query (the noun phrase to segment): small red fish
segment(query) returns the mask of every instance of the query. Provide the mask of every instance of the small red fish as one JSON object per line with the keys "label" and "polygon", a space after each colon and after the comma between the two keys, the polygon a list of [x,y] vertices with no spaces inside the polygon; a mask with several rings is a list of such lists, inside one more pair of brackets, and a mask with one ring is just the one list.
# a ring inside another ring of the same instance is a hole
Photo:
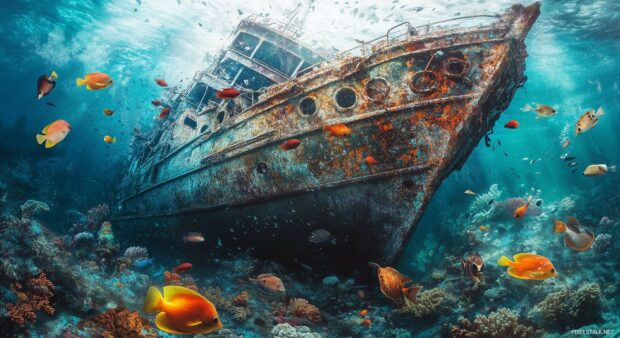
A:
{"label": "small red fish", "polygon": [[161,106],[161,101],[159,100],[155,100],[151,101],[152,105],[158,107],[156,106]]}
{"label": "small red fish", "polygon": [[192,242],[197,243],[206,241],[202,233],[198,232],[189,232],[183,237],[183,241],[186,242]]}
{"label": "small red fish", "polygon": [[296,148],[300,145],[301,141],[298,139],[289,139],[280,144],[280,148],[286,151],[289,150],[295,149]]}
{"label": "small red fish", "polygon": [[362,325],[362,326],[366,327],[370,327],[372,323],[372,321],[370,319],[366,318],[367,319],[363,319],[361,323]]}
{"label": "small red fish", "polygon": [[169,114],[170,110],[170,108],[168,107],[166,107],[162,109],[159,116],[159,119],[163,119]]}
{"label": "small red fish", "polygon": [[216,92],[216,94],[219,98],[224,99],[233,99],[240,95],[241,93],[237,89],[233,88],[225,88],[221,90]]}
{"label": "small red fish", "polygon": [[375,165],[379,163],[373,156],[369,155],[364,159],[364,163],[366,163],[366,165],[371,166]]}
{"label": "small red fish", "polygon": [[345,124],[339,123],[340,124],[336,124],[324,126],[323,131],[325,131],[329,132],[328,136],[335,137],[342,137],[351,135],[351,129],[347,126]]}
{"label": "small red fish", "polygon": [[179,273],[184,272],[192,268],[194,266],[190,263],[186,262],[184,263],[183,263],[172,269],[174,273]]}
{"label": "small red fish", "polygon": [[504,128],[513,129],[517,129],[519,126],[519,122],[515,120],[511,120],[505,124],[504,127]]}
{"label": "small red fish", "polygon": [[359,311],[359,315],[362,317],[365,317],[368,313],[368,309],[363,309]]}
{"label": "small red fish", "polygon": [[513,215],[514,218],[516,219],[523,218],[523,217],[527,211],[529,206],[530,206],[532,200],[532,196],[530,195],[527,202],[516,209]]}
{"label": "small red fish", "polygon": [[168,86],[167,82],[163,79],[155,79],[155,81],[158,85],[162,87],[166,87]]}

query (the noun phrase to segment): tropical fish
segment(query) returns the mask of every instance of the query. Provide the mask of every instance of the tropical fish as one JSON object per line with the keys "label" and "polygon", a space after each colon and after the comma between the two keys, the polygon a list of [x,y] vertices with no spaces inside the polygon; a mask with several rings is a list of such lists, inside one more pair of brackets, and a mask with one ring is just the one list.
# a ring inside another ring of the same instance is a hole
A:
{"label": "tropical fish", "polygon": [[580,223],[576,218],[571,216],[568,219],[567,223],[565,223],[560,220],[554,220],[554,233],[565,233],[564,240],[565,246],[573,250],[578,251],[585,251],[589,249],[592,245],[595,238],[593,233],[583,230]]}
{"label": "tropical fish", "polygon": [[39,145],[45,143],[45,148],[51,148],[53,147],[64,139],[72,129],[71,125],[67,121],[63,120],[56,120],[43,128],[42,133],[44,135],[38,134],[36,135],[36,139]]}
{"label": "tropical fish", "polygon": [[216,94],[219,98],[224,99],[233,99],[237,97],[241,94],[240,91],[234,88],[225,88],[221,90],[216,92]]}
{"label": "tropical fish", "polygon": [[285,292],[285,288],[280,278],[277,277],[272,274],[265,273],[267,274],[261,274],[256,277],[256,279],[250,278],[249,280],[254,283],[258,284],[261,288],[267,291],[274,292]]}
{"label": "tropical fish", "polygon": [[336,237],[332,235],[329,231],[322,229],[318,229],[313,231],[310,235],[308,239],[309,242],[320,245],[336,245]]}
{"label": "tropical fish", "polygon": [[40,99],[45,96],[49,94],[55,88],[56,82],[58,75],[55,71],[52,71],[50,75],[44,74],[39,77],[37,81],[37,99]]}
{"label": "tropical fish", "polygon": [[46,102],[46,104],[47,106],[56,107],[56,106],[57,105],[52,102]]}
{"label": "tropical fish", "polygon": [[106,88],[112,85],[113,81],[110,76],[104,73],[97,72],[87,74],[84,78],[76,78],[76,85],[79,86],[86,85],[87,90],[98,90]]}
{"label": "tropical fish", "polygon": [[166,107],[162,109],[159,116],[159,119],[163,119],[170,113],[171,109],[168,107]]}
{"label": "tropical fish", "polygon": [[557,114],[557,112],[553,107],[546,105],[535,104],[537,108],[533,108],[531,105],[527,104],[522,109],[522,111],[531,111],[536,113],[537,114],[537,118],[540,118],[549,117]]}
{"label": "tropical fish", "polygon": [[366,318],[361,321],[361,325],[365,327],[370,327],[372,325],[372,321],[370,319]]}
{"label": "tropical fish", "polygon": [[368,155],[364,160],[364,163],[369,166],[371,166],[375,165],[379,163],[372,155]]}
{"label": "tropical fish", "polygon": [[202,233],[198,232],[189,232],[183,237],[183,241],[186,242],[196,242],[194,243],[200,242],[204,242],[205,239]]}
{"label": "tropical fish", "polygon": [[481,231],[485,231],[489,230],[489,227],[485,225],[480,225],[479,228]]}
{"label": "tropical fish", "polygon": [[289,139],[280,144],[280,148],[286,151],[289,150],[295,149],[296,148],[300,145],[301,141],[298,139],[292,138],[294,139]]}
{"label": "tropical fish", "polygon": [[192,334],[209,333],[224,328],[218,316],[215,306],[203,296],[194,291],[184,287],[178,286],[164,286],[163,291],[163,296],[155,287],[151,286],[148,290],[144,303],[144,313],[158,313],[155,320],[155,325],[162,331],[173,334]]}
{"label": "tropical fish", "polygon": [[161,105],[161,101],[159,100],[152,100],[151,102],[153,106],[157,106],[156,107]]}
{"label": "tropical fish", "polygon": [[162,87],[166,87],[168,86],[167,82],[163,79],[155,79],[155,81],[158,85]]}
{"label": "tropical fish", "polygon": [[532,196],[530,195],[527,202],[516,209],[513,215],[514,218],[516,219],[523,218],[523,217],[527,211],[532,200]]}
{"label": "tropical fish", "polygon": [[108,108],[105,108],[103,111],[104,114],[108,116],[112,116],[114,113],[113,111]]}
{"label": "tropical fish", "polygon": [[563,160],[566,161],[570,161],[576,159],[576,157],[574,156],[567,156],[563,157]]}
{"label": "tropical fish", "polygon": [[607,166],[606,164],[592,164],[594,165],[590,165],[584,170],[583,175],[586,176],[601,176],[607,173],[608,172],[614,172],[616,171],[616,167],[615,165],[611,166]]}
{"label": "tropical fish", "polygon": [[363,309],[359,311],[359,315],[362,317],[365,317],[368,313],[368,309]]}
{"label": "tropical fish", "polygon": [[507,271],[509,275],[515,278],[527,280],[543,280],[548,278],[557,276],[558,275],[553,265],[549,259],[543,256],[527,253],[519,253],[512,258],[514,258],[514,262],[507,258],[506,256],[502,256],[498,261],[498,265],[501,266],[509,267]]}
{"label": "tropical fish", "polygon": [[329,132],[329,136],[336,137],[340,137],[349,136],[351,133],[351,129],[347,126],[345,124],[339,123],[340,124],[329,125],[324,127],[323,130]]}
{"label": "tropical fish", "polygon": [[103,139],[105,143],[111,144],[112,143],[116,143],[116,137],[108,136],[110,135],[105,135]]}
{"label": "tropical fish", "polygon": [[572,162],[568,164],[568,167],[573,167],[579,164],[576,162]]}
{"label": "tropical fish", "polygon": [[190,263],[186,262],[179,265],[172,269],[173,272],[178,273],[184,272],[192,268],[194,266]]}
{"label": "tropical fish", "polygon": [[571,140],[567,139],[562,143],[562,147],[565,148],[566,148],[570,145],[570,141]]}
{"label": "tropical fish", "polygon": [[472,279],[477,283],[482,283],[482,271],[484,264],[483,260],[479,253],[472,253],[466,260],[461,257],[461,267],[464,274],[465,275]]}
{"label": "tropical fish", "polygon": [[383,268],[377,264],[369,261],[369,267],[376,268],[381,291],[386,297],[399,304],[403,304],[407,299],[417,304],[417,295],[423,286],[416,284],[410,285],[412,280],[391,267],[387,267]]}
{"label": "tropical fish", "polygon": [[509,120],[504,126],[504,128],[513,129],[517,129],[519,126],[519,122],[515,120]]}
{"label": "tropical fish", "polygon": [[469,189],[468,189],[463,192],[467,195],[474,196],[476,195],[476,193]]}
{"label": "tropical fish", "polygon": [[598,123],[599,119],[604,113],[602,107],[599,107],[596,113],[591,109],[585,112],[577,121],[575,129],[575,133],[577,136],[586,132],[594,127]]}

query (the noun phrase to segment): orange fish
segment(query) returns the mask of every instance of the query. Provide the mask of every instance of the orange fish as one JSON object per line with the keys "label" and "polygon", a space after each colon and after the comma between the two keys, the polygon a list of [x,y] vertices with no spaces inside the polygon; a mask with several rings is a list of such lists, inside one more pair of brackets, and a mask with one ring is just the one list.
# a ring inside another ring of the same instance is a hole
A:
{"label": "orange fish", "polygon": [[64,120],[58,120],[49,124],[43,128],[42,133],[43,135],[37,133],[36,138],[38,144],[43,144],[45,141],[45,148],[51,148],[63,140],[68,134],[72,128],[68,122]]}
{"label": "orange fish", "polygon": [[298,139],[289,139],[280,144],[280,148],[286,151],[289,150],[295,149],[296,148],[300,145],[301,141]]}
{"label": "orange fish", "polygon": [[105,108],[103,111],[103,113],[107,116],[112,116],[114,112],[108,108]]}
{"label": "orange fish", "polygon": [[359,314],[361,317],[365,317],[368,313],[368,309],[363,309],[361,310],[360,310]]}
{"label": "orange fish", "polygon": [[110,76],[104,73],[98,72],[94,72],[96,73],[91,73],[87,74],[84,78],[77,78],[76,81],[77,86],[86,85],[87,90],[98,90],[106,88],[112,85],[113,81]]}
{"label": "orange fish", "polygon": [[161,101],[159,100],[153,100],[152,102],[151,100],[152,105],[157,107],[158,105],[159,107],[161,105]]}
{"label": "orange fish", "polygon": [[370,319],[366,318],[361,321],[361,325],[365,327],[370,327],[372,323],[372,321]]}
{"label": "orange fish", "polygon": [[202,233],[198,232],[188,232],[187,234],[183,236],[183,241],[186,242],[192,242],[197,243],[206,241]]}
{"label": "orange fish", "polygon": [[514,218],[516,219],[523,218],[523,217],[527,211],[528,208],[532,200],[532,196],[529,196],[528,200],[525,204],[518,207],[515,211],[513,215]]}
{"label": "orange fish", "polygon": [[165,286],[163,289],[163,296],[155,287],[151,286],[148,290],[144,303],[144,313],[158,313],[155,320],[156,326],[162,331],[173,334],[206,334],[223,328],[215,307],[211,302],[201,295],[194,291],[184,287],[178,286]]}
{"label": "orange fish", "polygon": [[176,273],[184,272],[192,268],[194,266],[190,263],[186,262],[175,267],[172,271]]}
{"label": "orange fish", "polygon": [[481,231],[485,231],[489,230],[489,227],[484,225],[480,225],[479,228]]}
{"label": "orange fish", "polygon": [[351,133],[351,129],[347,126],[345,124],[339,123],[340,124],[329,125],[324,127],[323,130],[329,132],[329,136],[336,137],[340,137],[349,136]]}
{"label": "orange fish", "polygon": [[364,159],[364,163],[366,163],[366,165],[371,166],[375,165],[379,163],[373,156],[369,155]]}
{"label": "orange fish", "polygon": [[519,122],[515,120],[511,120],[505,124],[504,127],[504,128],[513,129],[517,129],[519,126]]}
{"label": "orange fish", "polygon": [[162,87],[166,87],[168,86],[167,82],[163,79],[155,79],[155,81],[158,85]]}
{"label": "orange fish", "polygon": [[381,292],[388,298],[397,303],[402,304],[407,299],[417,304],[417,295],[422,286],[417,284],[408,286],[412,281],[411,279],[405,276],[393,268],[389,267],[383,268],[377,264],[369,261],[369,266],[372,268],[376,268]]}
{"label": "orange fish", "polygon": [[116,143],[117,140],[116,137],[112,137],[108,135],[105,135],[103,141],[104,139],[104,142],[109,144],[114,143]]}
{"label": "orange fish", "polygon": [[234,88],[225,88],[221,90],[216,92],[216,94],[219,98],[224,99],[233,99],[240,95],[241,94],[240,91]]}
{"label": "orange fish", "polygon": [[573,250],[578,251],[585,251],[589,249],[592,245],[595,238],[593,233],[583,230],[580,223],[576,218],[571,216],[568,219],[567,223],[565,223],[560,220],[554,220],[554,233],[565,233],[564,240],[565,246]]}
{"label": "orange fish", "polygon": [[505,256],[502,256],[498,261],[498,265],[508,267],[508,274],[515,278],[527,280],[542,280],[553,277],[558,275],[553,265],[549,259],[543,256],[527,253],[519,253],[512,258],[514,258],[514,262],[509,259]]}
{"label": "orange fish", "polygon": [[37,99],[41,99],[44,96],[48,95],[55,87],[56,83],[56,79],[59,75],[53,70],[50,75],[44,74],[39,77],[37,81]]}
{"label": "orange fish", "polygon": [[249,278],[249,280],[257,284],[265,290],[273,292],[285,292],[285,288],[280,278],[277,277],[271,274],[259,274],[256,279]]}
{"label": "orange fish", "polygon": [[159,119],[163,119],[169,114],[171,109],[168,107],[166,107],[162,109],[159,116]]}

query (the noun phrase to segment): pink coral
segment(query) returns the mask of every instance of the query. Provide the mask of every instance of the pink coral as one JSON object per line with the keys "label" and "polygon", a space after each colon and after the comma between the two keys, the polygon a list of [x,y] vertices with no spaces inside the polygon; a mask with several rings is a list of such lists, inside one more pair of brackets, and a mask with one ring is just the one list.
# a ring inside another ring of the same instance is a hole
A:
{"label": "pink coral", "polygon": [[26,323],[36,321],[36,312],[42,310],[51,315],[54,314],[54,309],[49,300],[54,296],[53,292],[55,288],[52,282],[47,279],[46,275],[42,272],[38,277],[30,279],[25,290],[19,283],[12,284],[12,290],[16,293],[18,300],[17,304],[7,303],[7,310],[12,321],[20,326],[25,326]]}

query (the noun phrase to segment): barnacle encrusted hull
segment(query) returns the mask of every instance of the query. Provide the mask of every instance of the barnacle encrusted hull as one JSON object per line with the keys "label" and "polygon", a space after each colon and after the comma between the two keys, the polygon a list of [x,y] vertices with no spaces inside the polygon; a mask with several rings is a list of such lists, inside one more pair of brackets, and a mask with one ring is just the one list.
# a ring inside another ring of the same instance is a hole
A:
{"label": "barnacle encrusted hull", "polygon": [[[228,248],[252,249],[255,253],[273,258],[294,259],[308,263],[320,261],[335,266],[374,261],[383,265],[392,263],[399,256],[436,188],[450,172],[461,166],[484,134],[488,132],[524,81],[525,36],[539,14],[539,4],[526,7],[515,5],[493,24],[474,28],[445,30],[423,35],[412,34],[399,41],[390,41],[390,37],[372,46],[368,55],[343,57],[293,79],[270,87],[258,103],[239,113],[222,120],[205,120],[218,127],[184,143],[169,142],[166,153],[155,159],[154,165],[127,179],[118,219],[132,226],[130,230],[149,234],[149,241],[157,241],[151,230],[154,222],[170,230],[160,239],[168,241],[170,232],[203,231],[211,244],[218,242]],[[306,241],[311,231],[325,228],[337,238],[336,246],[319,250]],[[351,130],[350,136],[332,137],[322,128],[338,123],[346,124]],[[279,145],[292,137],[302,141],[296,149],[285,151]],[[184,139],[181,123],[171,125],[172,132]],[[364,160],[369,155],[377,160],[377,164],[367,165]],[[177,120],[196,113],[187,108]]]}

